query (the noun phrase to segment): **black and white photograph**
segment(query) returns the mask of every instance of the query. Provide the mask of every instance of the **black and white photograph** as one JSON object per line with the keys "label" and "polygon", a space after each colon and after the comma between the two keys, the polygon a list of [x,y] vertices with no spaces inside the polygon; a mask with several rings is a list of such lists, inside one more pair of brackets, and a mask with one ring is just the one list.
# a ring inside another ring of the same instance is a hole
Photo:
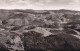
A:
{"label": "black and white photograph", "polygon": [[80,0],[0,0],[0,51],[80,51]]}

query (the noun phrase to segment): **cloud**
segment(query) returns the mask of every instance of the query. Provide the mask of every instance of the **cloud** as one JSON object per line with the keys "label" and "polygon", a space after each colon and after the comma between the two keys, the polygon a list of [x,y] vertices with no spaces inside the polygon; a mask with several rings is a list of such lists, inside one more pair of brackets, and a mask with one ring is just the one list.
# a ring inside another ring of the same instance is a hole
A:
{"label": "cloud", "polygon": [[73,0],[74,1],[68,4],[72,5],[80,5],[80,0]]}
{"label": "cloud", "polygon": [[74,9],[72,8],[77,9],[78,8],[79,10],[80,4],[80,0],[0,0],[0,8],[7,8],[11,9],[10,8],[12,9],[16,8],[14,9],[18,8],[21,9],[19,8],[24,9],[28,9],[26,8],[31,9],[59,9],[63,8],[61,9],[67,8],[67,9],[71,8]]}
{"label": "cloud", "polygon": [[45,4],[50,5],[63,5],[67,4],[73,0],[0,0],[1,3],[10,4],[14,4],[12,5],[16,4],[20,5],[18,4],[38,4],[41,5],[39,4],[43,5],[47,5]]}

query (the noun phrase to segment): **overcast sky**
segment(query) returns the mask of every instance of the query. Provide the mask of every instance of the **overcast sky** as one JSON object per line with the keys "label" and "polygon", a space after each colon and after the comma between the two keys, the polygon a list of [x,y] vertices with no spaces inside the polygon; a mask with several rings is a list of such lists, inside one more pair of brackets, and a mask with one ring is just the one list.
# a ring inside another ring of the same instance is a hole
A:
{"label": "overcast sky", "polygon": [[44,9],[48,10],[59,9],[67,9],[80,10],[80,0],[0,0],[0,8],[3,9],[29,9],[42,10],[46,10]]}

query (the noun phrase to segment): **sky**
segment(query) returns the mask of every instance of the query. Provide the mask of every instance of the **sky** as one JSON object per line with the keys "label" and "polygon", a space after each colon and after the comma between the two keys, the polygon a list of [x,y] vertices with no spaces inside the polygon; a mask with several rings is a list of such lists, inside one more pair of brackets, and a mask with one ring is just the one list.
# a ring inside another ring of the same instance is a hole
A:
{"label": "sky", "polygon": [[0,9],[28,9],[41,10],[51,10],[62,9],[66,9],[75,10],[79,10],[80,12],[80,0],[0,0]]}

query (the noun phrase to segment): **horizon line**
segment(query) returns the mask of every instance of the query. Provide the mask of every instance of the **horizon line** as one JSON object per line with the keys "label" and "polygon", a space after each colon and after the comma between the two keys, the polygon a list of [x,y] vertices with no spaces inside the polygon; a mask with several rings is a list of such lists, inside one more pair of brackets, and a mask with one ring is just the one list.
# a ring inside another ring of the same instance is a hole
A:
{"label": "horizon line", "polygon": [[76,11],[80,11],[80,10],[70,9],[29,9],[25,8],[27,9],[15,8],[10,8],[12,9],[8,8],[10,9],[6,8],[0,8],[0,10],[69,10]]}

